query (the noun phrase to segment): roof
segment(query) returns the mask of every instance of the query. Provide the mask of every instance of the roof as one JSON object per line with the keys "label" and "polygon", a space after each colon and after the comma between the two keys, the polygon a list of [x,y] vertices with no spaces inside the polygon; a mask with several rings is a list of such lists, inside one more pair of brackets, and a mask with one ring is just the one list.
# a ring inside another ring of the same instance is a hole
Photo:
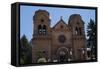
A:
{"label": "roof", "polygon": [[39,13],[43,12],[48,14],[49,16],[49,12],[48,11],[39,9],[40,10],[38,10],[34,13]]}
{"label": "roof", "polygon": [[58,24],[62,23],[67,26],[67,25],[63,19],[62,20],[62,16],[59,21],[52,27],[52,29],[56,27]]}

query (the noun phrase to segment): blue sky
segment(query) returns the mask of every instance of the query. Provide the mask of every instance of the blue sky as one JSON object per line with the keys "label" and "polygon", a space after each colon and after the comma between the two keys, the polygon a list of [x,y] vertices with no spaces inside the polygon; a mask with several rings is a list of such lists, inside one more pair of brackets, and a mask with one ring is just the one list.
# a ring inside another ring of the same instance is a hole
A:
{"label": "blue sky", "polygon": [[75,14],[80,14],[82,18],[85,23],[85,31],[86,33],[86,29],[88,24],[90,20],[90,18],[94,20],[95,22],[95,10],[91,9],[83,9],[69,8],[62,8],[52,7],[48,7],[34,6],[27,6],[24,5],[20,6],[20,37],[21,37],[25,34],[29,41],[31,40],[33,33],[33,19],[32,19],[35,12],[35,11],[39,10],[39,9],[48,11],[50,13],[51,21],[51,27],[52,27],[59,21],[61,16],[62,16],[63,20],[68,24],[68,20],[70,16],[70,15]]}

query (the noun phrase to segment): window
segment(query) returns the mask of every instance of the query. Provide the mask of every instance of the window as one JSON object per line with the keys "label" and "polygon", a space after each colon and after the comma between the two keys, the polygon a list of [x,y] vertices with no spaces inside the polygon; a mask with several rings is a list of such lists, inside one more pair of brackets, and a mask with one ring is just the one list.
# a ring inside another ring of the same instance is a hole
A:
{"label": "window", "polygon": [[45,25],[41,26],[43,25],[39,25],[38,28],[38,34],[44,34],[42,35],[46,34],[46,26]]}
{"label": "window", "polygon": [[66,39],[64,35],[60,35],[58,38],[58,39],[60,43],[64,43]]}
{"label": "window", "polygon": [[82,35],[82,28],[77,27],[79,28],[77,28],[76,26],[75,31],[75,35]]}
{"label": "window", "polygon": [[45,33],[46,35],[46,27],[47,26],[43,25],[43,31],[42,29],[44,35]]}
{"label": "window", "polygon": [[76,26],[75,31],[76,36],[78,33],[78,28]]}
{"label": "window", "polygon": [[79,34],[82,35],[82,31],[80,27],[79,30]]}
{"label": "window", "polygon": [[60,27],[63,28],[62,24]]}
{"label": "window", "polygon": [[41,18],[41,22],[44,22],[43,18],[42,20]]}
{"label": "window", "polygon": [[38,33],[41,34],[42,32],[42,26],[40,24],[38,27]]}

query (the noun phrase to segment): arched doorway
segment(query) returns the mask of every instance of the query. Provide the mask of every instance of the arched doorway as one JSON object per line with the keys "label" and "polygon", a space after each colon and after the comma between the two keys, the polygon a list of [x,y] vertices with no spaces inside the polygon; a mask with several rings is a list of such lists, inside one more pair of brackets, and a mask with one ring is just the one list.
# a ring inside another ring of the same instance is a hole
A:
{"label": "arched doorway", "polygon": [[45,57],[41,57],[43,58],[39,58],[37,61],[37,63],[46,63],[47,62]]}
{"label": "arched doorway", "polygon": [[59,49],[58,47],[57,54],[57,58],[58,62],[67,62],[68,60],[68,48],[64,47],[60,47]]}

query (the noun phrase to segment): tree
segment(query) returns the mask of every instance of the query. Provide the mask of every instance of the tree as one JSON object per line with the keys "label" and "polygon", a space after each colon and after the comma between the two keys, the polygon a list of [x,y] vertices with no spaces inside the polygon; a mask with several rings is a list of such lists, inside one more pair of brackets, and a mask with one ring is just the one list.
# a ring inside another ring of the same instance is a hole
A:
{"label": "tree", "polygon": [[88,24],[87,28],[87,32],[88,40],[87,39],[88,43],[88,47],[92,48],[91,49],[91,59],[96,58],[96,54],[95,56],[96,52],[97,40],[97,35],[96,37],[97,33],[96,24],[91,18],[90,21]]}
{"label": "tree", "polygon": [[31,47],[25,35],[24,34],[20,40],[20,63],[23,64],[27,64],[32,63],[32,52]]}

